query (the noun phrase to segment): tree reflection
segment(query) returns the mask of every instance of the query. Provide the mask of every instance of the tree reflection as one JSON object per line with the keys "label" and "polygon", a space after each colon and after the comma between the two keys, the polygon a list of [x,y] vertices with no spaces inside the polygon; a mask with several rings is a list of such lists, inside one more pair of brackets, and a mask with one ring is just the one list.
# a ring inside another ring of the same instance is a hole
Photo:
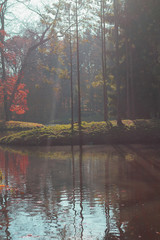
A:
{"label": "tree reflection", "polygon": [[[9,229],[9,222],[8,211],[7,206],[8,208],[8,191],[5,191],[4,198],[4,208],[2,208],[2,212],[3,210],[6,226],[6,227],[5,231],[7,239],[9,239],[10,233],[8,227]],[[5,185],[8,186],[8,177],[9,163],[9,159],[8,152],[5,152]]]}
{"label": "tree reflection", "polygon": [[0,149],[0,168],[5,170],[5,178],[7,178],[6,181],[8,181],[8,172],[9,170],[10,174],[14,176],[14,177],[19,179],[20,182],[19,176],[23,175],[23,177],[26,176],[27,173],[28,163],[29,165],[28,156],[27,154],[20,154],[19,152],[13,151],[11,152],[7,150]]}
{"label": "tree reflection", "polygon": [[[12,155],[8,150],[4,151],[0,148],[0,168],[4,176],[2,180],[1,181],[1,185],[2,187],[0,192],[0,196],[1,208],[0,212],[2,216],[1,222],[2,230],[4,225],[5,226],[5,230],[4,230],[6,237],[5,239],[10,239],[10,232],[9,228],[10,224],[10,220],[8,207],[10,206],[11,197],[13,188],[10,185],[10,176],[12,179],[13,175],[17,180],[20,185],[22,183],[20,178],[18,177],[21,175],[25,176],[27,171],[28,163],[28,156],[26,155],[21,155],[15,152]],[[4,220],[5,224],[2,224]]]}
{"label": "tree reflection", "polygon": [[[106,195],[106,202],[109,203],[105,205],[106,219],[106,230],[104,239],[111,240],[113,239],[118,240],[131,240],[140,239],[144,240],[149,239],[153,239],[157,240],[160,239],[160,233],[159,229],[160,215],[158,213],[160,209],[160,204],[157,199],[157,195],[159,192],[159,188],[157,182],[159,178],[159,169],[153,167],[153,163],[146,148],[141,147],[138,151],[135,146],[126,146],[115,146],[111,157],[107,156],[106,165],[105,164],[106,172],[105,178],[106,180],[105,187]],[[155,167],[157,164],[157,160],[156,162]]]}
{"label": "tree reflection", "polygon": [[80,192],[80,213],[81,223],[80,221],[81,229],[81,239],[83,239],[83,230],[84,232],[83,225],[83,219],[84,221],[83,212],[83,181],[82,166],[82,145],[78,146],[80,147],[79,152],[80,150],[79,155],[79,168],[80,184],[79,188]]}
{"label": "tree reflection", "polygon": [[110,175],[109,168],[109,162],[110,156],[108,156],[107,160],[106,158],[105,167],[105,197],[106,195],[105,200],[105,209],[106,219],[106,223],[105,238],[107,239],[109,235],[110,231],[110,216],[109,201],[109,173]]}
{"label": "tree reflection", "polygon": [[76,200],[75,199],[75,163],[74,152],[73,145],[71,146],[72,160],[72,182],[73,186],[72,187],[73,203],[73,210],[74,214],[73,218],[74,218],[73,222],[74,230],[74,238],[76,238],[76,224],[75,220],[76,222],[76,217],[77,213],[75,205]]}
{"label": "tree reflection", "polygon": [[[21,195],[19,193],[10,191],[5,188],[0,190],[0,205],[1,228],[0,237],[7,239],[12,239],[14,223],[18,221],[18,229],[23,229],[22,222],[19,221],[22,213],[23,220],[34,222],[38,230],[42,232],[42,237],[51,236],[57,239],[96,239],[119,240],[135,240],[139,239],[146,240],[148,235],[150,239],[160,240],[159,224],[160,220],[159,186],[158,177],[159,169],[157,168],[159,161],[157,156],[155,170],[152,159],[152,169],[149,164],[150,160],[147,158],[148,152],[143,155],[136,152],[131,148],[124,146],[82,146],[75,146],[73,147],[59,149],[55,151],[55,148],[47,148],[47,153],[40,156],[34,155],[34,149],[32,155],[25,155],[18,152],[4,151],[0,150],[0,167],[5,177],[2,181],[1,185],[13,187],[24,191],[25,194]],[[25,233],[21,237],[33,233],[35,229],[28,222],[28,229],[32,232]],[[19,238],[18,233],[15,238]],[[50,151],[50,157],[47,156]],[[18,200],[20,204],[16,204]]]}
{"label": "tree reflection", "polygon": [[[0,196],[1,200],[1,209],[0,211],[2,215],[1,224],[3,230],[3,226],[5,226],[5,230],[4,230],[6,237],[7,240],[10,239],[9,224],[9,220],[8,211],[7,206],[8,208],[8,191],[5,191],[5,187],[4,189],[1,189],[1,194],[0,192],[1,198]],[[0,155],[1,157],[1,162],[4,168],[3,167],[4,173],[4,177],[5,185],[3,186],[8,186],[8,172],[9,166],[8,161],[9,161],[8,157],[8,153],[6,152],[2,153],[2,151]],[[4,225],[3,223],[4,220]]]}

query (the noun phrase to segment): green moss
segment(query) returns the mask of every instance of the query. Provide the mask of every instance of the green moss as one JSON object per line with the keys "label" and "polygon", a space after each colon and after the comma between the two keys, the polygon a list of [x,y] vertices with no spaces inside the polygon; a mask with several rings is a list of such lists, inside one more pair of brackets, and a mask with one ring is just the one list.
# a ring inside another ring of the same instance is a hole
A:
{"label": "green moss", "polygon": [[9,121],[3,122],[5,121],[0,121],[0,130],[3,131],[16,131],[27,130],[37,128],[41,128],[45,126],[42,124],[28,122],[16,121]]}
{"label": "green moss", "polygon": [[34,128],[32,130],[22,131],[18,133],[7,136],[0,139],[0,144],[15,145],[36,145],[34,146],[43,145],[62,145],[79,144],[80,142],[83,144],[89,144],[120,143],[147,143],[160,142],[160,120],[155,121],[151,120],[133,120],[135,121],[127,120],[123,120],[123,126],[117,126],[115,121],[107,122],[92,122],[88,123],[86,122],[82,122],[81,133],[79,137],[79,130],[77,122],[74,125],[74,129],[72,133],[71,124],[51,126],[46,127]]}

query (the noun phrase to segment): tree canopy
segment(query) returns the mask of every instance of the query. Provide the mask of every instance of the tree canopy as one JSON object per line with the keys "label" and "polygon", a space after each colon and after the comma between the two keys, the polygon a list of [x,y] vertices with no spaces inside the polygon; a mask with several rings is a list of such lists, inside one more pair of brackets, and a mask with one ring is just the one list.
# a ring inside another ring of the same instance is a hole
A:
{"label": "tree canopy", "polygon": [[[100,120],[130,118],[130,119],[159,117],[160,109],[160,100],[159,96],[160,84],[160,40],[159,27],[160,17],[159,12],[160,8],[160,4],[158,0],[134,0],[107,0],[69,1],[58,0],[54,3],[49,1],[39,10],[30,7],[29,2],[23,2],[28,9],[38,16],[30,26],[29,22],[25,25],[19,20],[18,34],[13,34],[8,26],[7,9],[11,0],[7,0],[0,3],[0,52],[1,56],[0,63],[0,106],[4,113],[4,118],[11,118],[45,123],[52,122],[69,122],[72,116],[73,120],[78,122],[78,113],[77,109],[80,108],[82,120]],[[17,22],[17,18],[13,18],[12,24]],[[77,72],[79,75],[79,83],[77,83]],[[78,25],[78,36],[76,31]]]}

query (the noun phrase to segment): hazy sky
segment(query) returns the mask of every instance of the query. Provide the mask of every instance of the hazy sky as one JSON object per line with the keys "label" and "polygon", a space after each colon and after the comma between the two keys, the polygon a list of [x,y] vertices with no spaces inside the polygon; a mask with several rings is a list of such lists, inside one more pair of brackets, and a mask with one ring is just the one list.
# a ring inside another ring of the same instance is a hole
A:
{"label": "hazy sky", "polygon": [[[26,18],[28,18],[29,21],[29,17],[34,17],[38,18],[38,15],[33,12],[31,12],[31,11],[26,8],[28,7],[23,6],[23,4],[18,5],[20,6],[16,6],[16,15],[18,15],[18,18],[22,19],[22,20]],[[37,9],[42,10],[43,6],[44,5],[42,5],[40,0],[31,0],[29,6],[30,8],[35,9],[33,8]]]}
{"label": "hazy sky", "polygon": [[[10,7],[8,11],[9,13],[7,16],[7,20],[10,19],[10,22],[6,21],[7,27],[8,28],[10,33],[13,34],[19,33],[18,32],[19,30],[22,26],[22,28],[28,25],[28,23],[32,24],[36,23],[34,22],[39,19],[39,18],[38,14],[35,13],[26,8],[23,4],[17,4],[11,7]],[[29,4],[29,7],[36,10],[37,9],[38,9],[43,12],[44,6],[46,4],[50,2],[50,0],[31,0]],[[26,3],[27,5],[27,0]]]}

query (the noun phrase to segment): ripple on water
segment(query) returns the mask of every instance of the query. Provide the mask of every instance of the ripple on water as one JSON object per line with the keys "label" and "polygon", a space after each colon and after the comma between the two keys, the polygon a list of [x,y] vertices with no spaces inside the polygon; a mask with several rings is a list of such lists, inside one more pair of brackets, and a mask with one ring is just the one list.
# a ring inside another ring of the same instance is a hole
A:
{"label": "ripple on water", "polygon": [[[69,150],[64,150],[69,153],[66,158],[62,148],[49,153],[49,157],[41,155],[35,155],[34,150],[30,150],[31,155],[24,155],[20,152],[6,152],[0,149],[0,168],[5,176],[4,182],[8,182],[9,188],[3,188],[3,181],[2,184],[2,191],[0,191],[0,239],[9,239],[13,240],[24,239],[47,239],[66,240],[71,239],[82,240],[89,239],[102,240],[106,235],[106,239],[137,240],[137,239],[146,240],[148,235],[152,239],[159,240],[160,218],[160,193],[158,181],[160,170],[158,167],[160,156],[159,152],[152,148],[138,147],[135,152],[133,147],[121,146],[116,148],[104,146],[98,147],[94,146],[85,148],[81,155],[82,159],[79,159],[80,154],[78,148],[76,148],[73,168],[73,158],[69,157],[74,153]],[[50,159],[54,153],[54,159]]]}

